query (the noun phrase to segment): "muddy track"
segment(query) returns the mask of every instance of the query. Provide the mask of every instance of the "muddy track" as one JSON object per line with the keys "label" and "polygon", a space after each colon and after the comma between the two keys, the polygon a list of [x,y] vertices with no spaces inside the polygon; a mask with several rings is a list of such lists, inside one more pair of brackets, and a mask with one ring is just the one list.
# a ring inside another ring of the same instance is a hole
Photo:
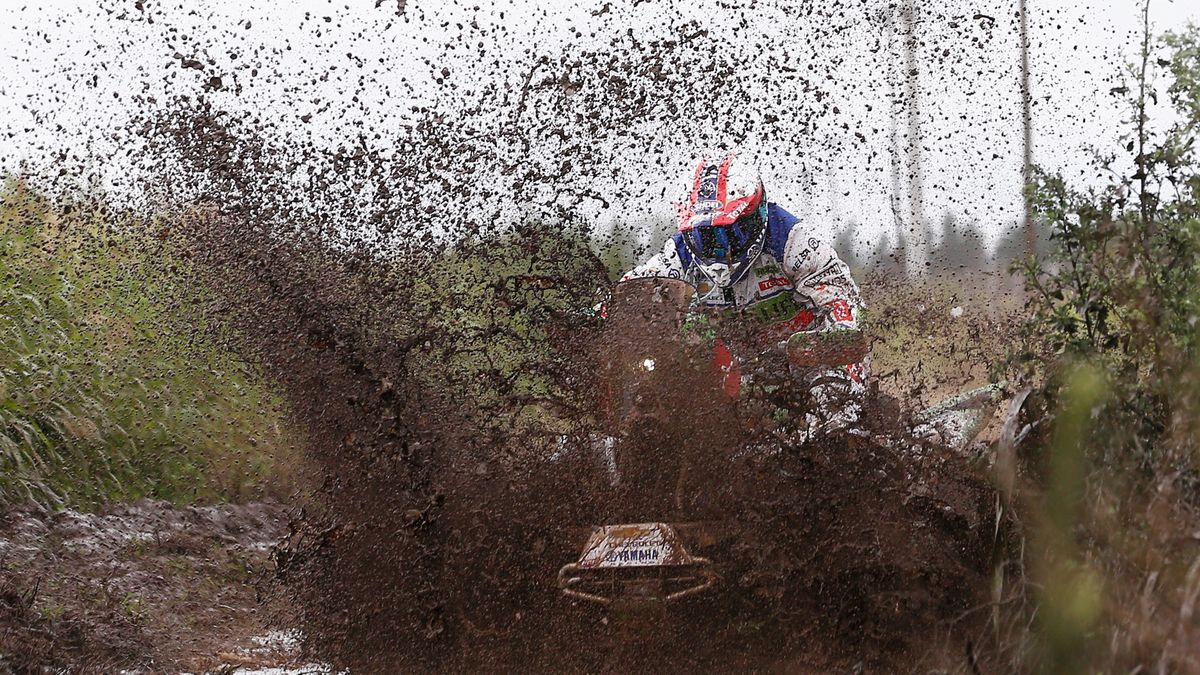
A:
{"label": "muddy track", "polygon": [[0,627],[0,672],[43,672],[43,668],[82,673],[135,669],[150,672],[210,671],[228,665],[281,665],[291,662],[292,655],[252,640],[287,622],[285,606],[258,592],[271,577],[270,549],[285,532],[286,510],[277,504],[252,504],[180,509],[163,502],[142,501],[87,514],[68,510],[53,513],[34,507],[9,509],[0,515]]}

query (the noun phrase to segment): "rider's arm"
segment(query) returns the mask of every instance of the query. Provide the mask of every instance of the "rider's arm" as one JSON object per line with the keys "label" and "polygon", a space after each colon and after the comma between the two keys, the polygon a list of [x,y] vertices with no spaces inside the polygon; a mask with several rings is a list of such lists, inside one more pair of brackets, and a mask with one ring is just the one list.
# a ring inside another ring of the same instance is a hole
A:
{"label": "rider's arm", "polygon": [[853,279],[848,265],[841,260],[831,245],[801,232],[801,228],[795,228],[790,233],[784,251],[784,269],[792,279],[798,296],[825,314],[826,329],[856,329],[861,304],[858,286]]}
{"label": "rider's arm", "polygon": [[626,281],[632,279],[652,277],[681,278],[684,268],[678,252],[676,243],[674,239],[668,238],[661,252],[654,255],[624,275],[620,281]]}
{"label": "rider's arm", "polygon": [[[683,266],[678,254],[676,244],[673,239],[668,239],[662,251],[652,256],[645,261],[626,273],[620,278],[620,282],[628,281],[633,279],[662,277],[679,279],[682,275]],[[607,293],[605,298],[584,312],[587,315],[601,319],[607,319],[608,305]]]}

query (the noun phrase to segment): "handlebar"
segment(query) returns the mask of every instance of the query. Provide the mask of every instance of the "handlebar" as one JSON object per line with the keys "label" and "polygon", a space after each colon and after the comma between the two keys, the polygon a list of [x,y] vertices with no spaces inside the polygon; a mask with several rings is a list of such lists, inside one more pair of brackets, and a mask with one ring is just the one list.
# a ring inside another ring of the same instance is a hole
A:
{"label": "handlebar", "polygon": [[[651,332],[658,332],[669,326],[675,326],[686,335],[701,338],[696,342],[710,342],[725,331],[720,315],[707,312],[695,312],[691,304],[696,288],[681,279],[649,277],[622,281],[615,287],[608,309],[613,313],[608,318],[614,325],[633,320],[639,330],[633,331],[646,337],[645,327],[658,322],[659,327]],[[870,341],[860,329],[835,329],[831,330],[797,332],[784,341],[774,342],[759,350],[755,356],[741,359],[742,366],[764,365],[782,355],[793,365],[800,368],[836,367],[861,362],[870,352]]]}

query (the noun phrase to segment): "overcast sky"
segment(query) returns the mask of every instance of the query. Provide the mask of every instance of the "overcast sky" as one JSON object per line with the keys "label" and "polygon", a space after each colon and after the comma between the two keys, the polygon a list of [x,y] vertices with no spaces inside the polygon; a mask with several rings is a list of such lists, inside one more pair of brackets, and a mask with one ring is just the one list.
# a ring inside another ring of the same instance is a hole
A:
{"label": "overcast sky", "polygon": [[[33,4],[0,0],[0,169],[14,170],[22,161],[45,164],[54,151],[64,149],[116,176],[126,169],[112,145],[124,142],[110,133],[128,117],[134,94],[160,95],[197,85],[216,71],[193,72],[181,67],[177,54],[218,63],[243,61],[222,71],[226,107],[287,121],[310,115],[301,132],[332,143],[345,136],[348,115],[360,115],[378,128],[399,125],[413,102],[436,102],[452,81],[469,86],[487,70],[470,66],[476,52],[516,65],[526,53],[550,54],[591,41],[600,49],[611,36],[631,30],[650,37],[688,20],[734,36],[739,23],[760,35],[751,43],[731,36],[731,49],[776,49],[817,44],[806,37],[816,23],[795,15],[795,2],[760,0],[752,12],[723,10],[717,0],[629,2],[606,0],[557,3],[407,0],[403,18],[396,15],[397,0],[341,0],[204,2],[202,12],[171,11],[149,26],[133,2],[110,2],[105,10],[83,0],[46,0]],[[933,219],[948,211],[989,224],[997,232],[1019,216],[1020,141],[1015,0],[940,3],[944,16],[962,7],[968,27],[929,18],[921,27],[924,57],[920,65],[925,212]],[[797,63],[837,60],[827,79],[840,120],[800,146],[803,162],[777,148],[762,147],[764,175],[773,194],[807,218],[833,228],[853,221],[880,232],[893,226],[887,156],[894,107],[887,104],[885,68],[897,67],[885,44],[880,55],[880,28],[850,18],[845,26],[821,27],[830,34],[814,48],[836,53],[802,54]],[[1088,177],[1088,147],[1114,148],[1122,115],[1109,92],[1118,83],[1122,64],[1136,56],[1141,4],[1125,0],[1030,0],[1036,162],[1071,175]],[[645,186],[606,208],[590,205],[603,220],[631,211],[659,215],[671,212],[663,191],[672,192],[693,150],[679,147],[677,158],[651,163],[637,152],[621,159]],[[1151,17],[1157,33],[1200,22],[1200,1],[1151,0]],[[365,95],[362,86],[348,86],[353,68],[326,65],[343,57],[379,66],[368,84],[364,112],[348,112],[336,99]],[[272,53],[272,77],[252,76],[244,63],[252,49]],[[866,131],[866,143],[854,146],[835,139]],[[435,82],[445,62],[455,70],[442,85]],[[179,30],[166,41],[160,32],[166,20]],[[447,55],[443,45],[457,39],[464,49]],[[440,57],[442,62],[426,65],[421,59]],[[154,1],[143,4],[153,16]]]}

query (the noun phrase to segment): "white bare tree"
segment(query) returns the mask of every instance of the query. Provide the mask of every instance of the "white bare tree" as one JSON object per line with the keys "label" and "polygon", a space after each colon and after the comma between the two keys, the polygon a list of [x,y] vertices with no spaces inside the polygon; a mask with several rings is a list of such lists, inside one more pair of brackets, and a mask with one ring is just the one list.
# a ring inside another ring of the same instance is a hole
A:
{"label": "white bare tree", "polygon": [[1024,192],[1032,177],[1032,153],[1033,149],[1029,49],[1029,33],[1027,9],[1027,0],[1018,0],[1020,60],[1020,80],[1022,111],[1023,149],[1022,182],[1023,223],[1025,251],[1026,255],[1034,255],[1036,251],[1036,228],[1032,214],[1031,204]]}
{"label": "white bare tree", "polygon": [[890,6],[891,13],[888,17],[889,53],[892,106],[890,137],[892,207],[895,224],[895,242],[906,269],[911,274],[923,274],[928,253],[927,229],[923,209],[923,183],[921,145],[921,105],[920,62],[918,53],[920,16],[918,0],[906,0],[901,4]]}

